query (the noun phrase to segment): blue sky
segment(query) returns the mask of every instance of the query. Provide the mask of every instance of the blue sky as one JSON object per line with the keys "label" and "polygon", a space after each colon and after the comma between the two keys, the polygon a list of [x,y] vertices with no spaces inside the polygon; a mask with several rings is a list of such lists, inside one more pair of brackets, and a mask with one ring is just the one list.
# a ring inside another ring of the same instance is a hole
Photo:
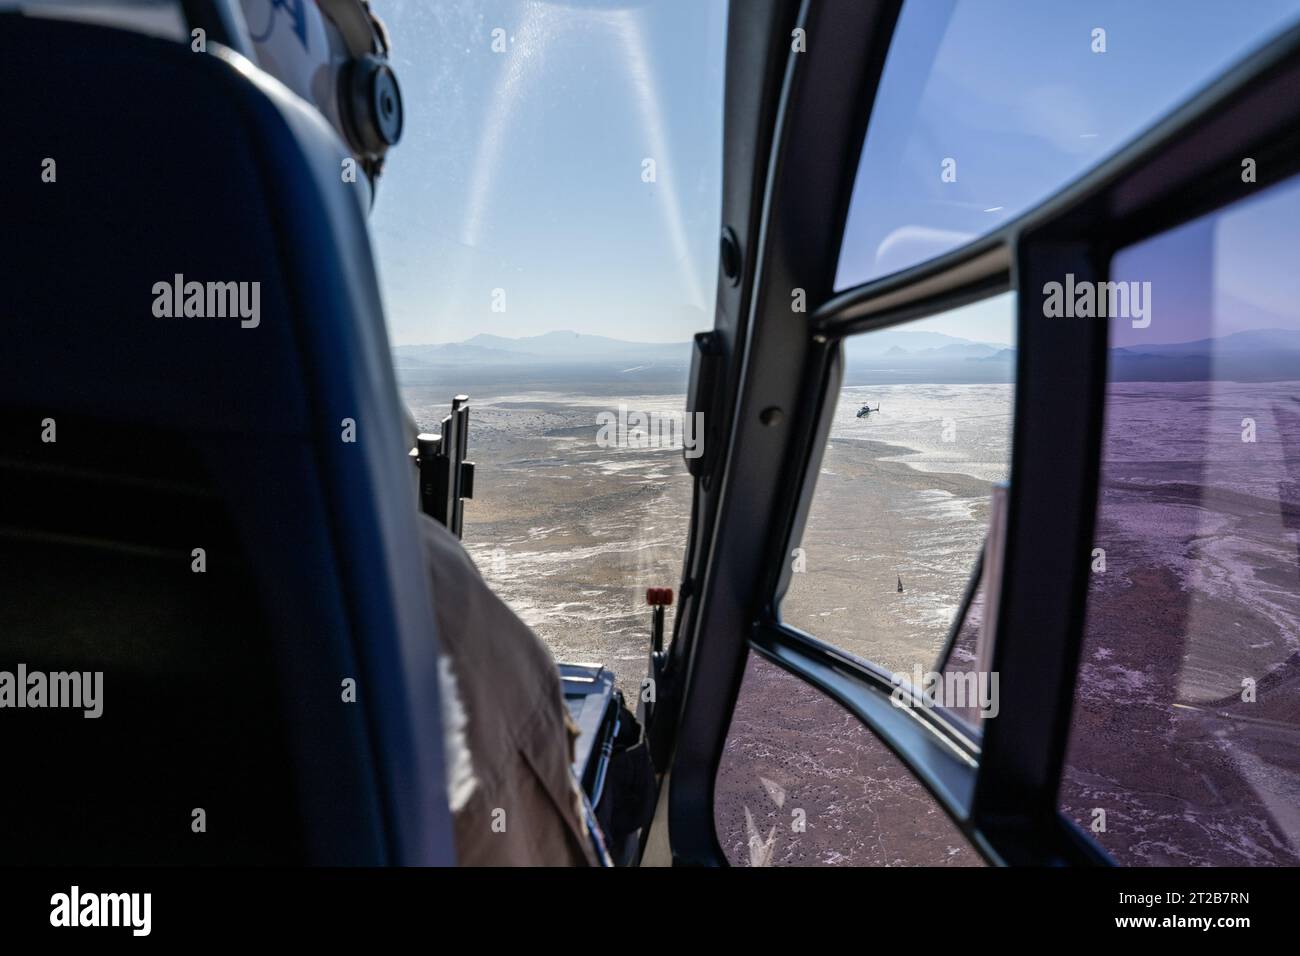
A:
{"label": "blue sky", "polygon": [[[520,0],[378,0],[374,5],[389,27],[407,118],[403,141],[391,152],[371,218],[392,337],[397,344],[464,339],[477,331],[518,337],[563,329],[648,341],[680,341],[712,325],[720,206],[722,96],[726,7],[722,0],[656,0],[652,3],[524,2]],[[493,29],[506,30],[506,53],[492,52]],[[655,160],[655,182],[643,182],[643,160]],[[493,289],[505,291],[505,312],[493,312]]]}
{"label": "blue sky", "polygon": [[1296,233],[1300,218],[1300,183],[1292,180],[1262,191],[1257,195],[1119,252],[1112,263],[1112,278],[1118,281],[1151,283],[1151,325],[1139,330],[1123,319],[1111,321],[1111,345],[1125,348],[1193,341],[1258,329],[1300,330],[1300,269],[1296,268]]}
{"label": "blue sky", "polygon": [[[480,332],[521,337],[561,329],[648,341],[681,341],[712,324],[720,206],[722,100],[726,3],[722,0],[378,0],[374,5],[389,26],[406,109],[406,128],[381,181],[371,221],[392,337],[397,344],[458,340]],[[906,3],[868,133],[837,275],[842,288],[920,261],[995,227],[1084,172],[1265,38],[1295,20],[1300,0],[1091,0],[1087,4],[1053,0],[912,0]],[[1006,302],[988,302],[929,320],[926,328],[985,341],[1006,341]],[[957,160],[957,182],[940,181],[943,159]],[[1092,53],[1092,30],[1106,29],[1106,53]],[[493,30],[505,30],[506,52],[493,52]],[[505,312],[492,311],[494,289],[504,289]],[[645,159],[655,160],[655,182],[641,179]]]}
{"label": "blue sky", "polygon": [[[1297,19],[1298,0],[1140,0],[1089,0],[1085,4],[1055,0],[914,0],[904,5],[870,122],[848,218],[835,287],[845,288],[924,260],[989,231],[1047,197],[1123,145],[1270,36]],[[945,159],[955,160],[956,181],[946,183],[941,176]],[[1105,52],[1093,52],[1095,29],[1104,30]]]}

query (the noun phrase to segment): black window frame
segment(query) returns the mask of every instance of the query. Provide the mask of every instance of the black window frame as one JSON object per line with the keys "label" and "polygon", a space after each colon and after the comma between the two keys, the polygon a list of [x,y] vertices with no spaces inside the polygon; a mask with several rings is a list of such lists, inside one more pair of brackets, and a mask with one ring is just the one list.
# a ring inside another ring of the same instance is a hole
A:
{"label": "black window frame", "polygon": [[[1079,280],[1106,281],[1114,252],[1257,193],[1300,172],[1300,23],[1274,36],[1100,165],[1000,228],[942,256],[836,294],[831,286],[867,123],[903,0],[792,2],[765,0],[761,10],[730,15],[723,224],[738,236],[742,268],[736,279],[719,276],[719,326],[730,371],[721,440],[725,449],[707,491],[697,490],[683,589],[690,601],[680,611],[671,655],[677,682],[668,769],[656,818],[659,850],[677,864],[726,865],[712,819],[714,782],[748,654],[756,652],[837,700],[883,740],[930,792],[987,861],[995,864],[1094,865],[1114,862],[1057,808],[1082,637],[1100,458],[1108,324],[1105,320],[1045,319],[1038,289],[1069,271]],[[778,620],[777,601],[808,512],[842,372],[842,340],[850,335],[897,325],[1014,289],[1017,294],[1017,367],[1007,539],[993,667],[1000,673],[1001,711],[976,744],[931,710],[893,707],[884,673]],[[790,290],[804,288],[812,315],[791,314]],[[790,28],[805,30],[807,52],[790,53]],[[1257,160],[1257,182],[1242,183],[1241,159]],[[770,155],[755,156],[754,143],[771,145]],[[769,93],[775,75],[781,76],[779,99]],[[752,122],[733,124],[734,110]]]}

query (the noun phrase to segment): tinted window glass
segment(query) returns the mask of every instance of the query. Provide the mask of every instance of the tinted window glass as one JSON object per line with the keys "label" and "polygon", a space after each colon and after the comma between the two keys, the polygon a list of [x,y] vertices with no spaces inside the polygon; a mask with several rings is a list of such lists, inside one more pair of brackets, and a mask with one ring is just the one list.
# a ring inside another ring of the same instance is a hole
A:
{"label": "tinted window glass", "polygon": [[1113,317],[1100,493],[1083,657],[1060,805],[1122,863],[1162,865],[1300,865],[1300,411],[1300,275],[1294,253],[1300,238],[1300,185],[1294,181],[1125,251],[1113,260],[1112,278],[1146,301],[1142,313]]}
{"label": "tinted window glass", "polygon": [[851,714],[809,684],[755,655],[751,655],[728,735],[715,786],[715,828],[728,862],[735,866],[978,866],[984,863],[952,821],[902,762]]}

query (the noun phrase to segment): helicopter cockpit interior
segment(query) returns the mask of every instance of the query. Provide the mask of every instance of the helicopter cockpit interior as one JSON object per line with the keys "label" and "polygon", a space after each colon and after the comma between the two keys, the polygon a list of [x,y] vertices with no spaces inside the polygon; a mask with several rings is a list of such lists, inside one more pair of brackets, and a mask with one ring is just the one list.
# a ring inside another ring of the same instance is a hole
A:
{"label": "helicopter cockpit interior", "polygon": [[1300,293],[1294,261],[1300,206],[1300,2],[1064,5],[1016,0],[429,0],[151,0],[114,4],[0,2],[4,303],[0,382],[0,751],[25,783],[0,786],[4,865],[457,865],[442,645],[418,524],[429,517],[457,538],[493,591],[550,649],[574,733],[572,772],[601,862],[617,866],[1300,866],[1300,550]]}

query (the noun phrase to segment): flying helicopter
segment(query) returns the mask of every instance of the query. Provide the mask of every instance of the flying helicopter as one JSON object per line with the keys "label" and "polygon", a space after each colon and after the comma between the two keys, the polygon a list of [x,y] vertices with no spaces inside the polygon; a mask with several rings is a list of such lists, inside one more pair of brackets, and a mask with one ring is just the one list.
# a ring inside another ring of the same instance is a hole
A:
{"label": "flying helicopter", "polygon": [[864,418],[873,413],[878,413],[880,410],[879,402],[874,409],[869,406],[869,404],[863,404],[856,413],[856,418]]}

